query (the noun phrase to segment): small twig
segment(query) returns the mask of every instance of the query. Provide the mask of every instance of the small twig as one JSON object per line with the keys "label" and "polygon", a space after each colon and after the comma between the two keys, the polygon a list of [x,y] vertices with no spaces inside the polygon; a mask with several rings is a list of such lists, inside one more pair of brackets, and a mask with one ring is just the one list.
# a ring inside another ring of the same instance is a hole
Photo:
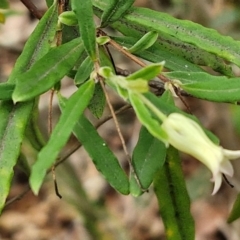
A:
{"label": "small twig", "polygon": [[[100,67],[99,62],[97,61],[94,62],[94,67],[95,71],[97,74],[96,78],[97,78],[98,82],[99,81],[105,96],[107,104],[110,110],[110,112],[112,116],[116,129],[122,145],[124,151],[128,161],[130,168],[134,170],[131,163],[131,158],[129,153],[128,152],[126,145],[125,140],[123,136],[121,131],[120,126],[115,113],[108,94],[106,90],[105,85],[103,78],[99,75],[98,74]],[[114,63],[112,59],[113,65]],[[139,180],[138,182],[140,183]],[[139,186],[141,186],[140,184]]]}
{"label": "small twig", "polygon": [[[120,129],[120,126],[115,113],[109,97],[108,93],[107,93],[103,79],[101,76],[97,75],[97,78],[100,83],[103,90],[104,94],[106,98],[106,101],[110,110],[114,123],[122,145],[129,165],[130,171],[133,175],[138,185],[141,189],[143,191],[147,191],[147,190],[143,188],[135,170],[132,165],[130,154],[128,152],[124,138]],[[97,61],[93,64],[95,64],[95,70],[97,73],[98,75],[98,71],[100,67],[98,62]]]}
{"label": "small twig", "polygon": [[37,9],[37,8],[31,1],[27,0],[21,0],[21,1],[32,14],[32,15],[38,19],[41,19],[43,15],[43,13]]}
{"label": "small twig", "polygon": [[107,93],[103,79],[99,74],[98,76],[99,69],[100,67],[98,62],[96,60],[95,65],[95,70],[97,74],[97,78],[100,83],[101,86],[103,90],[104,94],[105,95],[107,104],[110,110],[110,112],[112,116],[117,131],[121,142],[123,147],[123,149],[127,158],[129,162],[131,162],[130,158],[131,159],[127,149],[125,141],[121,132],[119,124],[115,113],[109,97],[108,93]]}
{"label": "small twig", "polygon": [[179,88],[173,85],[172,85],[176,94],[185,106],[186,108],[188,113],[191,114],[192,114],[192,112],[190,108],[186,102],[183,98],[181,94],[181,92]]}
{"label": "small twig", "polygon": [[[52,114],[53,98],[55,91],[53,88],[51,91],[49,109],[49,126],[48,124],[49,132],[49,136],[52,132]],[[53,181],[54,183],[54,187],[56,195],[61,199],[62,197],[60,193],[59,193],[57,181],[55,170],[55,164],[54,164],[51,169]],[[66,6],[68,3],[67,1],[63,0],[58,0],[58,15],[65,11],[66,7]],[[56,45],[59,46],[62,44],[62,31],[61,24],[59,21],[59,29],[56,34]]]}
{"label": "small twig", "polygon": [[114,62],[114,60],[110,51],[107,45],[102,46],[104,47],[108,55],[114,69],[114,70],[116,74],[117,70],[116,66]]}
{"label": "small twig", "polygon": [[[49,105],[48,110],[48,132],[49,136],[51,135],[53,127],[52,121],[53,117],[53,100],[54,94],[55,92],[53,88],[50,93]],[[56,195],[60,198],[62,198],[62,197],[59,192],[56,178],[55,170],[55,166],[53,165],[51,169],[53,181],[54,183],[54,187]]]}
{"label": "small twig", "polygon": [[130,155],[128,152],[124,138],[120,129],[119,123],[118,121],[112,105],[108,94],[105,87],[104,83],[101,77],[99,75],[99,81],[103,90],[105,97],[106,97],[106,101],[110,110],[110,112],[112,116],[118,134],[124,151],[130,168],[130,172],[134,174],[133,175],[138,184],[142,191],[146,191],[148,190],[143,188],[136,172],[133,166],[132,167],[132,163]]}
{"label": "small twig", "polygon": [[106,98],[107,103],[111,113],[112,114],[115,125],[117,131],[123,147],[123,149],[128,159],[130,159],[130,156],[127,149],[125,141],[121,132],[119,124],[115,113],[112,105],[108,94],[105,87],[103,80],[101,78],[101,76],[99,81],[103,90],[104,94]]}
{"label": "small twig", "polygon": [[[116,111],[115,110],[115,115],[118,115],[131,108],[133,107],[129,104],[127,104],[123,106]],[[109,115],[105,117],[95,125],[95,128],[98,128],[102,125],[109,120],[113,118],[112,115]]]}
{"label": "small twig", "polygon": [[[48,119],[48,132],[50,136],[52,132],[52,112],[53,100],[54,92],[55,92],[52,88],[50,96],[49,108]],[[55,170],[55,166],[54,164],[51,168],[52,176],[53,179],[55,192],[57,196],[61,199],[62,197],[60,193],[59,192],[57,182]]]}
{"label": "small twig", "polygon": [[23,191],[23,192],[7,201],[4,206],[4,208],[8,206],[14,202],[20,200],[31,190],[29,186]]}
{"label": "small twig", "polygon": [[57,195],[61,200],[62,196],[59,191],[56,177],[55,170],[55,165],[53,165],[51,170],[52,172],[53,179],[54,183],[54,187],[56,195]]}

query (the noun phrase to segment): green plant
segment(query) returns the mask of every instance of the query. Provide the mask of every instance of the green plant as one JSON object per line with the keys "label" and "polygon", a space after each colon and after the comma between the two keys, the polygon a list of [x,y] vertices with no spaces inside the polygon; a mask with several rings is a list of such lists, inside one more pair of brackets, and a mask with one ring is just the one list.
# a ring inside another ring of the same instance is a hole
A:
{"label": "green plant", "polygon": [[[4,0],[0,3],[0,9],[6,9],[10,6],[8,6],[8,2]],[[5,21],[5,14],[1,12],[0,13],[0,23],[4,23]]]}
{"label": "green plant", "polygon": [[[20,157],[22,140],[27,137],[35,149],[39,151],[37,161],[31,166],[29,181],[32,191],[37,195],[47,173],[63,161],[56,161],[72,132],[89,154],[97,168],[113,188],[123,194],[141,195],[153,182],[168,239],[194,239],[194,224],[190,211],[190,202],[180,164],[178,150],[188,153],[200,160],[212,171],[215,182],[214,194],[219,188],[222,180],[221,174],[233,175],[233,169],[228,159],[239,158],[240,152],[227,150],[218,145],[218,139],[212,133],[200,126],[197,118],[183,112],[175,106],[172,95],[181,96],[181,91],[190,96],[216,102],[227,102],[235,105],[240,99],[240,78],[235,77],[231,68],[232,64],[240,66],[239,42],[190,21],[179,20],[164,13],[142,8],[133,7],[134,0],[70,0],[69,11],[65,11],[64,1],[55,2],[48,0],[48,9],[27,42],[7,82],[0,84],[0,209],[3,209],[10,188],[14,167]],[[131,157],[128,153],[119,126],[104,85],[111,86],[125,101],[130,103],[143,127],[139,135],[139,140]],[[109,106],[129,162],[129,177],[124,171],[115,156],[97,132],[96,129],[84,115],[84,111],[87,107],[97,119],[101,117],[106,102]],[[58,93],[59,105],[62,113],[56,126],[51,132],[49,140],[45,143],[36,125],[36,118],[39,96],[50,89]],[[110,45],[141,66],[140,70],[126,76],[120,75],[114,63],[114,58],[107,49]],[[61,96],[61,79],[66,75],[71,76],[78,89],[68,100]],[[157,76],[164,84],[165,92],[160,98],[149,91],[149,82]],[[237,199],[230,221],[238,218],[240,213]],[[123,35],[119,36],[108,33],[103,29],[109,26]],[[199,66],[207,66],[220,75],[211,74]],[[208,151],[214,155],[212,160],[198,152]],[[101,21],[98,27],[94,21],[95,14]],[[147,65],[138,58],[143,58],[153,64]],[[194,142],[200,145],[192,147]],[[27,131],[30,126],[31,131]]]}

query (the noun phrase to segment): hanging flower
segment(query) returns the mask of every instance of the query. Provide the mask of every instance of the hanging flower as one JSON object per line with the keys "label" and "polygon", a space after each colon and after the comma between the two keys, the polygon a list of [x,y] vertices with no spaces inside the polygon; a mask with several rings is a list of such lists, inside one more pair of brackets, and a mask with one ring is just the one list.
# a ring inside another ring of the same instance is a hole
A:
{"label": "hanging flower", "polygon": [[225,149],[213,143],[208,137],[200,126],[194,121],[178,113],[171,113],[163,122],[162,127],[166,132],[168,136],[168,142],[177,149],[194,157],[200,161],[208,167],[211,171],[213,175],[212,181],[214,182],[214,187],[212,195],[216,193],[219,189],[221,185],[222,181],[222,173],[231,177],[233,176],[233,168],[229,160],[235,159],[240,157],[240,151],[233,151]]}

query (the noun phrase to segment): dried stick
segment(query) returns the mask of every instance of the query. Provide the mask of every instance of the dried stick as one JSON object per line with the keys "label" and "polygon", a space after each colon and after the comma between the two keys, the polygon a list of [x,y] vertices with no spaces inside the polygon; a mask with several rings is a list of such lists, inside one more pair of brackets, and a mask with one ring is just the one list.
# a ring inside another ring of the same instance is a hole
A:
{"label": "dried stick", "polygon": [[31,1],[27,0],[21,0],[21,1],[32,14],[32,15],[38,19],[41,19],[43,15],[43,13],[37,9],[37,8]]}
{"label": "dried stick", "polygon": [[12,198],[6,202],[4,208],[8,206],[16,201],[20,200],[31,190],[29,186],[25,189],[25,190],[16,196]]}

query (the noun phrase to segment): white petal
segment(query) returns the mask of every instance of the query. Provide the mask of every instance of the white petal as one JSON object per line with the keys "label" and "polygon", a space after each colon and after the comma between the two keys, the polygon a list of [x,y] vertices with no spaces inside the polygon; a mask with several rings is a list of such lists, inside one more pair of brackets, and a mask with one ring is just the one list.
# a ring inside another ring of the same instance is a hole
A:
{"label": "white petal", "polygon": [[212,195],[217,194],[215,193],[219,190],[222,183],[222,177],[221,173],[219,173],[211,180],[214,181],[214,188],[212,194]]}
{"label": "white petal", "polygon": [[226,158],[232,160],[230,159],[235,159],[240,158],[240,150],[236,151],[232,150],[223,149],[223,153]]}
{"label": "white petal", "polygon": [[229,160],[226,160],[222,162],[220,166],[220,170],[219,168],[220,172],[221,172],[231,177],[233,176],[234,171],[232,165]]}

